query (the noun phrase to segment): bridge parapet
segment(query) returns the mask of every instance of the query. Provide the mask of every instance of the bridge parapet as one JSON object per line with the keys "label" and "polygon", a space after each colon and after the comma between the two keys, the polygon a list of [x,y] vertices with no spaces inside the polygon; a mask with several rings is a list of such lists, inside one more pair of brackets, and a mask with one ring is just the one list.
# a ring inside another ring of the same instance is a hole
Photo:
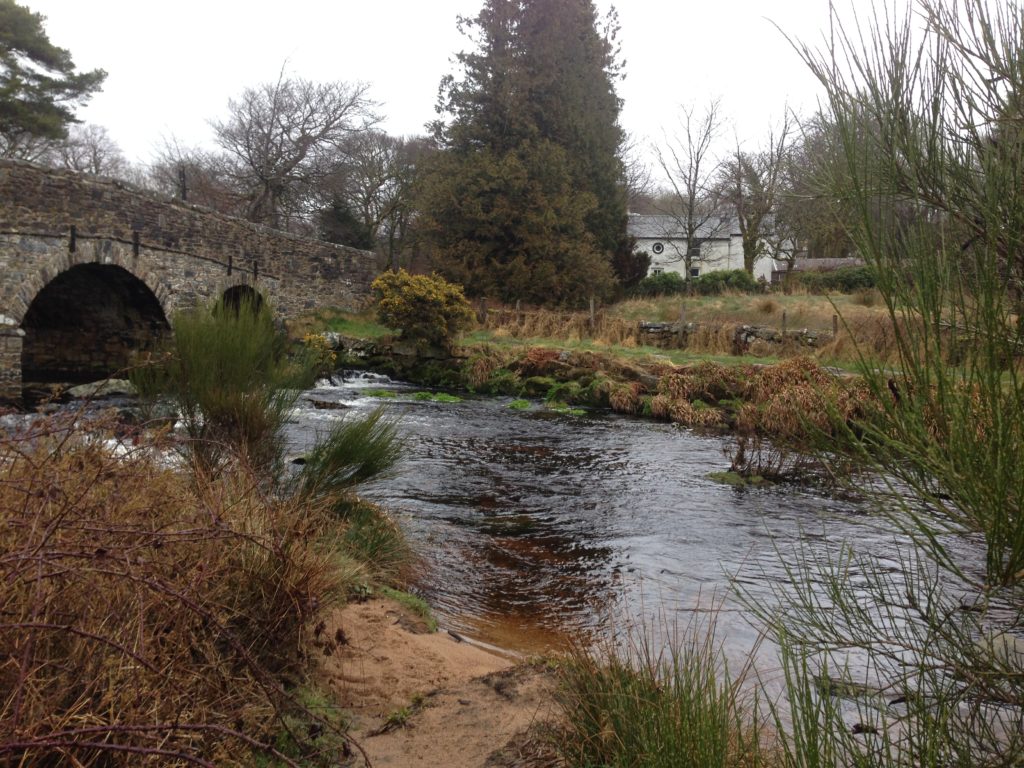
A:
{"label": "bridge parapet", "polygon": [[[259,282],[261,276],[277,281],[273,302],[278,313],[287,318],[318,307],[334,307],[351,310],[360,306],[369,295],[369,286],[376,274],[375,257],[369,252],[292,235],[179,201],[162,197],[113,180],[11,160],[0,160],[0,234],[63,238],[72,251],[79,245],[70,240],[103,239],[132,247],[211,262],[219,266],[225,275],[240,275],[239,282]],[[14,274],[16,265],[0,256],[0,268],[5,268],[0,293],[0,313],[11,306],[4,301],[8,274]],[[175,283],[184,283],[191,279],[183,267]]]}
{"label": "bridge parapet", "polygon": [[[26,354],[41,360],[40,331],[23,323],[35,298],[60,275],[87,264],[102,265],[124,270],[151,291],[165,315],[221,297],[225,290],[242,284],[252,287],[269,300],[277,314],[285,320],[319,308],[359,309],[368,298],[370,284],[376,275],[376,259],[372,253],[292,235],[149,192],[112,180],[10,160],[0,160],[0,397],[10,397],[21,384],[21,361]],[[75,286],[66,286],[55,301],[67,304]],[[94,331],[94,335],[110,334],[110,323]],[[45,316],[51,326],[55,312],[51,309]],[[85,339],[88,344],[104,339]]]}

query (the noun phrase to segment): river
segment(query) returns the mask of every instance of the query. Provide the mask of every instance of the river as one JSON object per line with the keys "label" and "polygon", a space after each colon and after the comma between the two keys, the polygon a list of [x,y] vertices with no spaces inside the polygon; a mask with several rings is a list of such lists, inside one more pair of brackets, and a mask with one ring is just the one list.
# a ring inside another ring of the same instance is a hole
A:
{"label": "river", "polygon": [[[371,375],[362,375],[336,386],[321,386],[305,394],[290,431],[293,450],[302,450],[335,419],[384,407],[397,420],[406,448],[392,475],[361,487],[360,494],[390,509],[424,560],[414,589],[434,607],[442,625],[493,644],[526,653],[550,650],[569,638],[652,619],[684,624],[693,613],[710,607],[715,598],[726,597],[718,623],[733,650],[742,653],[758,636],[729,592],[730,575],[736,577],[754,600],[770,600],[771,581],[787,581],[785,567],[801,544],[820,554],[852,541],[897,569],[896,544],[863,502],[834,497],[814,487],[733,488],[708,479],[708,473],[727,469],[729,437],[701,435],[677,426],[600,411],[580,416],[555,414],[536,402],[527,410],[509,409],[510,398],[468,397],[454,404],[416,400],[414,388]],[[312,399],[347,405],[342,411],[312,407]],[[367,388],[392,390],[396,396],[385,399],[367,395]]]}

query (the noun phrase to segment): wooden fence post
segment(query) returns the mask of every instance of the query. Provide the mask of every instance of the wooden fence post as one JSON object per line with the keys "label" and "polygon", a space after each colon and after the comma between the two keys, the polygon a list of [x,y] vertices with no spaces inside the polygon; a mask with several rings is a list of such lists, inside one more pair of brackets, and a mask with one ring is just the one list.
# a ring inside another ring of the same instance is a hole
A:
{"label": "wooden fence post", "polygon": [[837,314],[834,314],[832,320],[833,337],[834,341],[838,336],[839,324],[839,319]]}
{"label": "wooden fence post", "polygon": [[592,335],[595,331],[596,325],[595,300],[594,296],[591,296],[589,302],[589,328]]}
{"label": "wooden fence post", "polygon": [[679,315],[677,339],[677,344],[678,348],[684,348],[686,345],[686,338],[687,334],[686,329],[686,319],[685,304],[681,302],[680,304]]}
{"label": "wooden fence post", "polygon": [[787,313],[785,309],[782,314],[782,329],[781,327],[782,333],[783,341],[784,343],[786,339],[787,325]]}

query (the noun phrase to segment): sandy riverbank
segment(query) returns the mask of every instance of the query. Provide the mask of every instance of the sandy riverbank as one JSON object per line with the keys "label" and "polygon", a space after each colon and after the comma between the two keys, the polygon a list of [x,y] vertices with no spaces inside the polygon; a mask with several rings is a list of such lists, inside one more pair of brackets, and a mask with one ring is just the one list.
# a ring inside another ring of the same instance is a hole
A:
{"label": "sandy riverbank", "polygon": [[490,766],[541,766],[558,765],[536,740],[536,732],[554,719],[553,680],[543,668],[508,655],[503,656],[456,637],[444,630],[430,634],[418,619],[390,601],[377,599],[350,604],[335,613],[327,627],[332,637],[340,627],[346,642],[321,664],[324,683],[332,688],[340,705],[353,716],[351,732],[376,767],[444,765],[459,768]]}

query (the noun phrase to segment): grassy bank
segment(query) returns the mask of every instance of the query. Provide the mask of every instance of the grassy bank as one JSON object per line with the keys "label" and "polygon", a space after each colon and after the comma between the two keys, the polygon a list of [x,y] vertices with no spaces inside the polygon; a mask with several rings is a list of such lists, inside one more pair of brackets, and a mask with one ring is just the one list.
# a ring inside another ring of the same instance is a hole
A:
{"label": "grassy bank", "polygon": [[347,735],[345,719],[316,683],[318,659],[331,655],[345,639],[325,632],[325,618],[337,605],[381,587],[403,586],[413,560],[399,529],[384,510],[360,500],[353,491],[357,483],[387,470],[398,455],[394,427],[379,414],[339,423],[307,456],[296,472],[283,470],[281,433],[293,394],[283,386],[310,377],[305,358],[288,356],[267,319],[245,307],[238,313],[219,311],[175,318],[176,343],[137,379],[153,397],[169,398],[182,414],[184,432],[125,425],[114,415],[88,416],[86,411],[33,420],[0,436],[0,643],[6,662],[0,669],[0,761],[28,765],[332,765],[359,748]]}

